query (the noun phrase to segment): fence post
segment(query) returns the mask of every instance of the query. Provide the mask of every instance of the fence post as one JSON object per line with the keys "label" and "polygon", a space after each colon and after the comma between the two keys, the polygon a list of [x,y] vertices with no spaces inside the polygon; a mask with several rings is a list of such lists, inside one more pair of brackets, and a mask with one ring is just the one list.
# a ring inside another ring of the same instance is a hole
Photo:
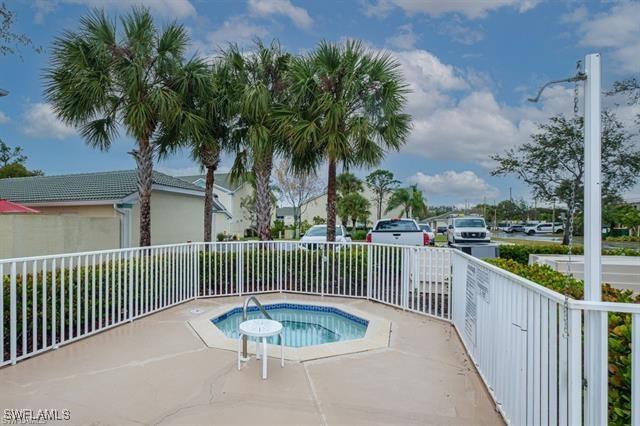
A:
{"label": "fence post", "polygon": [[133,292],[134,282],[133,278],[134,274],[133,269],[133,251],[129,251],[129,269],[128,296],[128,304],[127,315],[130,323],[133,319]]}
{"label": "fence post", "polygon": [[367,247],[367,264],[366,293],[366,297],[368,301],[371,298],[372,286],[372,246],[373,245],[369,244],[365,247]]}
{"label": "fence post", "polygon": [[237,267],[236,276],[236,286],[238,290],[239,296],[242,296],[243,290],[243,283],[244,279],[243,278],[244,268],[243,247],[243,243],[237,242],[236,259],[236,269]]}
{"label": "fence post", "polygon": [[200,252],[199,248],[200,244],[196,243],[197,244],[192,244],[195,254],[195,275],[194,284],[195,286],[194,297],[196,301],[199,297],[200,293],[201,279],[201,271]]}
{"label": "fence post", "polygon": [[16,262],[11,262],[10,279],[10,357],[12,366],[16,364],[17,350],[17,305],[16,272]]}
{"label": "fence post", "polygon": [[582,330],[581,311],[577,309],[569,309],[569,328],[568,351],[568,364],[569,368],[568,375],[568,424],[573,425],[578,425],[582,424],[582,400],[583,392],[582,351]]}

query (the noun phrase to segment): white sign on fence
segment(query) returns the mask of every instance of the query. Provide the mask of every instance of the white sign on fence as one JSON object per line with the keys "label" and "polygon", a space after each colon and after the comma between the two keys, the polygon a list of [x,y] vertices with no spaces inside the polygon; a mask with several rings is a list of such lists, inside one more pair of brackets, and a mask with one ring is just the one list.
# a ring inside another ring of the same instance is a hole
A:
{"label": "white sign on fence", "polygon": [[476,283],[478,288],[478,292],[480,296],[486,303],[490,303],[489,294],[489,271],[485,268],[478,266],[476,270]]}
{"label": "white sign on fence", "polygon": [[476,266],[468,262],[467,269],[466,302],[465,309],[465,332],[475,347],[476,343],[476,331],[477,307],[476,299],[477,301],[476,272]]}

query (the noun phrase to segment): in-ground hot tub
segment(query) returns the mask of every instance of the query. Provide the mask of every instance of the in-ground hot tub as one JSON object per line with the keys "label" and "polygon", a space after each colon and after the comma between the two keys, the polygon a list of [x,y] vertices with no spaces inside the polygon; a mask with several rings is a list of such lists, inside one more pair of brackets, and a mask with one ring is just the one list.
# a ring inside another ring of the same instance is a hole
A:
{"label": "in-ground hot tub", "polygon": [[[363,338],[366,333],[369,321],[334,307],[308,304],[288,303],[271,303],[263,306],[272,319],[282,323],[284,331],[285,346],[292,347],[303,347]],[[243,319],[242,308],[237,307],[211,320],[211,322],[229,338],[235,339],[239,337],[239,325]],[[263,318],[263,315],[256,306],[251,306],[248,310],[248,319]],[[278,336],[272,336],[267,340],[269,344],[278,344]]]}
{"label": "in-ground hot tub", "polygon": [[[316,303],[279,300],[277,301],[263,301],[264,308],[273,319],[282,323],[285,331],[286,359],[301,361],[364,351],[388,346],[390,327],[389,321],[352,307],[347,304],[322,302]],[[236,351],[238,346],[239,326],[243,316],[242,307],[237,304],[228,304],[188,322],[209,347]],[[270,355],[279,356],[278,337],[274,336],[268,339]],[[263,317],[262,313],[254,306],[249,306],[248,319]],[[255,353],[256,343],[250,338],[248,351]]]}

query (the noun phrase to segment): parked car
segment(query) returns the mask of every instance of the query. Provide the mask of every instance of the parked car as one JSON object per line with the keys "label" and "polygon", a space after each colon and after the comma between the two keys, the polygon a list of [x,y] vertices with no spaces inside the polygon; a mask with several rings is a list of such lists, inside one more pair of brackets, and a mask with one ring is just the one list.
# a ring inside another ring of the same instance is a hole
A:
{"label": "parked car", "polygon": [[[301,247],[304,248],[315,248],[317,245],[312,243],[323,243],[327,241],[326,237],[327,233],[327,225],[314,225],[305,232],[300,239]],[[346,231],[342,225],[336,225],[336,243],[352,243],[351,235]]]}
{"label": "parked car", "polygon": [[448,233],[447,236],[448,244],[463,243],[489,243],[491,240],[491,233],[487,228],[484,218],[475,216],[468,216],[466,217],[455,217],[449,219]]}
{"label": "parked car", "polygon": [[437,229],[437,233],[440,234],[445,235],[447,232],[447,226],[438,226]]}
{"label": "parked car", "polygon": [[512,224],[504,231],[508,233],[520,232],[524,232],[525,224]]}
{"label": "parked car", "polygon": [[558,222],[554,223],[542,223],[534,225],[529,226],[525,226],[524,231],[527,235],[543,234],[558,233],[563,233],[564,229],[563,224]]}
{"label": "parked car", "polygon": [[499,231],[508,232],[508,229],[512,226],[507,223],[498,223],[496,227],[494,228]]}
{"label": "parked car", "polygon": [[419,224],[420,229],[427,233],[429,236],[429,244],[433,246],[435,245],[435,234],[429,224]]}
{"label": "parked car", "polygon": [[416,245],[421,246],[430,244],[430,239],[429,234],[421,229],[415,220],[411,219],[384,219],[378,220],[371,231],[367,234],[366,241],[370,243],[394,244],[407,245]]}

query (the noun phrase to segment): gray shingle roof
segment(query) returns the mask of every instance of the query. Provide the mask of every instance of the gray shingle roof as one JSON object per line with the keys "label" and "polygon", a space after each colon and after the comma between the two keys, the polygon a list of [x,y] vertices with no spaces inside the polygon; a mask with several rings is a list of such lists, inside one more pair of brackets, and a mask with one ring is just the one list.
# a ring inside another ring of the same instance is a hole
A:
{"label": "gray shingle roof", "polygon": [[[18,178],[0,179],[0,198],[26,203],[61,201],[104,200],[121,199],[137,191],[137,174],[136,170],[101,172],[51,176],[41,176]],[[202,192],[201,188],[185,181],[159,172],[153,171],[153,183],[157,185]]]}
{"label": "gray shingle roof", "polygon": [[[238,183],[232,184],[231,182],[230,173],[214,173],[214,184],[224,188],[230,191],[234,191],[238,189],[243,183]],[[183,180],[190,183],[194,183],[199,179],[204,179],[207,177],[204,175],[190,175],[186,176],[176,176],[176,178]]]}

